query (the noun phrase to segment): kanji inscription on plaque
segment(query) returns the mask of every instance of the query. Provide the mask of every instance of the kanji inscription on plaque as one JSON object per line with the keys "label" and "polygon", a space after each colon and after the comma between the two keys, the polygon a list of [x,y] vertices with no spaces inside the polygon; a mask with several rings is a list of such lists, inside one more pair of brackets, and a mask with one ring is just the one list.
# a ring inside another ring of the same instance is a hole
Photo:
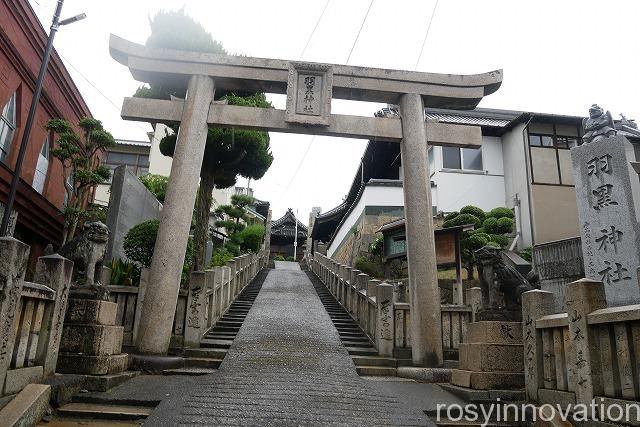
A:
{"label": "kanji inscription on plaque", "polygon": [[328,126],[331,104],[333,75],[331,66],[323,64],[291,62],[289,70],[287,93],[287,105],[285,118],[286,122],[310,125],[319,125]]}

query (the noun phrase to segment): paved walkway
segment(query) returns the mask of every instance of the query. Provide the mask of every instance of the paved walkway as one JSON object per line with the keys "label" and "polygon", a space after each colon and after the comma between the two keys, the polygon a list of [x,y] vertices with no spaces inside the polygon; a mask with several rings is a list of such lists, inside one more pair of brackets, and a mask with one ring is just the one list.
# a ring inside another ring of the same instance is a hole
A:
{"label": "paved walkway", "polygon": [[159,405],[144,425],[159,425],[290,426],[364,426],[433,425],[423,414],[406,406],[384,390],[358,376],[350,356],[340,341],[338,334],[305,273],[289,268],[288,262],[282,269],[271,270],[234,343],[217,373],[199,378],[192,388],[181,395],[168,398]]}

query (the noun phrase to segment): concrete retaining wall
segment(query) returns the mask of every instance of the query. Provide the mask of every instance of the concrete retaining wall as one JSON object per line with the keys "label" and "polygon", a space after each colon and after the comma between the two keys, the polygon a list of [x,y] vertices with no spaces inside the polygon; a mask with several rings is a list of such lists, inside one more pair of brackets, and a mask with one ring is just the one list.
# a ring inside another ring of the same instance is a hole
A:
{"label": "concrete retaining wall", "polygon": [[124,165],[116,168],[113,173],[112,183],[110,193],[107,220],[107,225],[110,231],[110,235],[106,251],[105,262],[115,258],[126,258],[122,246],[124,236],[133,226],[150,219],[159,219],[162,205],[132,172]]}

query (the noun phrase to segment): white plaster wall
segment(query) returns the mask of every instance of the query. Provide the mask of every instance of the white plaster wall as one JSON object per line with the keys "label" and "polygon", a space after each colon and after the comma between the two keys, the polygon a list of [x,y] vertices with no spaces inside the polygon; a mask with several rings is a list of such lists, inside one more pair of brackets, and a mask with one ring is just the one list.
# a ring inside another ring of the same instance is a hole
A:
{"label": "white plaster wall", "polygon": [[360,199],[353,209],[348,215],[345,220],[337,231],[336,235],[327,251],[327,256],[332,257],[339,246],[363,212],[366,206],[404,206],[403,190],[402,187],[396,187],[367,185]]}
{"label": "white plaster wall", "polygon": [[158,175],[169,176],[170,174],[172,162],[172,158],[164,155],[160,152],[159,143],[165,135],[165,130],[171,131],[165,125],[158,123],[155,128],[155,131],[151,143],[149,162],[149,173]]}
{"label": "white plaster wall", "polygon": [[438,211],[449,212],[456,211],[467,205],[475,205],[485,210],[489,210],[499,206],[505,206],[504,164],[503,159],[502,142],[499,137],[483,136],[482,143],[483,172],[453,170],[449,169],[443,169],[442,156],[442,147],[435,147],[435,169],[432,173],[431,179],[437,186],[432,190],[434,207],[435,205]]}
{"label": "white plaster wall", "polygon": [[504,186],[506,206],[510,208],[514,208],[516,195],[520,202],[520,212],[521,216],[520,221],[522,236],[521,240],[518,245],[519,249],[533,245],[530,210],[528,194],[527,158],[525,150],[525,143],[523,136],[524,124],[520,124],[502,136],[502,145],[504,164]]}

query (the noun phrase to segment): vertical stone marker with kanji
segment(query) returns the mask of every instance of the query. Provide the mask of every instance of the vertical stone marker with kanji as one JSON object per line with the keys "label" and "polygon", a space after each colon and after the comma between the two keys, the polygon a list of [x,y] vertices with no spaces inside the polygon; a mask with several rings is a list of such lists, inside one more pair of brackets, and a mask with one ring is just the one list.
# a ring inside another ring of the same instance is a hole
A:
{"label": "vertical stone marker with kanji", "polygon": [[575,179],[575,187],[586,277],[604,283],[607,302],[609,306],[616,306],[640,303],[640,287],[638,273],[640,265],[640,230],[638,226],[638,203],[640,203],[640,181],[630,162],[635,160],[634,148],[624,136],[617,135],[609,113],[595,105],[590,108],[590,117],[584,120],[585,134],[582,145],[571,149],[571,154]]}

